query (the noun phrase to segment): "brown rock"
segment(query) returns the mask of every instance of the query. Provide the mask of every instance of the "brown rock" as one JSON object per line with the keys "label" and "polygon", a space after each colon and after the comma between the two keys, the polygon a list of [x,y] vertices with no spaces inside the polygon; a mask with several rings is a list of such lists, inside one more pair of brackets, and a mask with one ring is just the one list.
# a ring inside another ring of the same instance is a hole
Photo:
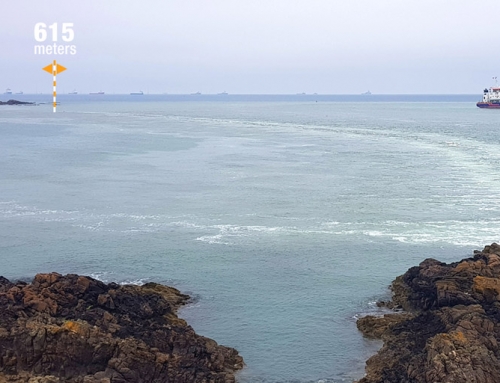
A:
{"label": "brown rock", "polygon": [[413,317],[413,315],[408,313],[399,313],[395,314],[386,314],[382,316],[374,316],[368,315],[359,319],[357,322],[357,327],[363,334],[365,336],[369,338],[383,339],[385,334],[390,334],[390,329],[395,325],[400,323]]}
{"label": "brown rock", "polygon": [[155,284],[140,286],[122,286],[112,283],[108,285],[88,277],[51,273],[37,275],[32,284],[20,283],[14,284],[0,276],[0,382],[27,383],[113,383],[132,382],[136,383],[159,382],[185,383],[194,382],[233,383],[235,371],[243,367],[243,360],[234,349],[220,346],[214,341],[197,335],[185,321],[177,317],[176,310],[190,298],[173,288]]}
{"label": "brown rock", "polygon": [[483,250],[474,252],[474,257],[450,264],[445,264],[429,258],[396,279],[392,285],[393,304],[383,304],[388,307],[401,307],[411,312],[405,315],[399,314],[391,314],[380,318],[366,317],[358,320],[358,327],[365,335],[384,339],[384,345],[381,350],[367,361],[366,376],[358,383],[500,383],[500,301],[500,245],[494,243]]}

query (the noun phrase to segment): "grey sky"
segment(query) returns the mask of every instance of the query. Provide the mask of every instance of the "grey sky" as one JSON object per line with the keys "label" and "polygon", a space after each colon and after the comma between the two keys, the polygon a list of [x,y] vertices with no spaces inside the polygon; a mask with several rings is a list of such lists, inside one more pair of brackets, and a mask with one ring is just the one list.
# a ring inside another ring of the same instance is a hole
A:
{"label": "grey sky", "polygon": [[[13,1],[1,0],[0,27],[0,94],[6,87],[27,92],[50,92],[50,75],[40,70],[55,58],[69,69],[59,77],[59,88],[66,92],[76,88],[82,93],[101,89],[107,92],[125,93],[141,90],[153,93],[215,93],[225,91],[232,93],[322,93],[335,94],[360,93],[369,89],[374,93],[480,93],[483,87],[491,85],[491,76],[500,75],[500,53],[497,47],[497,17],[500,13],[500,2],[496,0],[469,1],[461,0],[341,0],[251,0],[185,0],[159,1],[101,0],[69,1],[65,0]],[[33,29],[36,22],[54,23],[73,22],[76,37],[73,43],[78,50],[76,56],[34,55]]]}

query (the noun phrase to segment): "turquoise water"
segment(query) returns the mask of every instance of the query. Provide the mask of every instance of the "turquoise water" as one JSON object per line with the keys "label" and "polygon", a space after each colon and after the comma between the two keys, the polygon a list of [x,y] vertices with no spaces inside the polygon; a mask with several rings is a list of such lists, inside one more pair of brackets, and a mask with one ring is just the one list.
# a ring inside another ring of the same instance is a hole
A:
{"label": "turquoise water", "polygon": [[67,99],[53,115],[50,106],[0,107],[0,274],[10,278],[30,278],[37,272],[83,273],[107,281],[138,283],[153,281],[171,284],[194,296],[193,303],[180,311],[197,332],[238,349],[248,365],[239,377],[239,382],[349,382],[362,376],[365,360],[380,344],[363,339],[356,329],[355,317],[376,310],[373,302],[388,295],[387,286],[395,276],[430,256],[449,261],[470,255],[473,250],[499,239],[500,227],[500,112],[477,109],[474,103],[452,98],[389,102],[274,99],[176,100],[145,98],[135,102],[125,97],[106,96],[98,100],[87,97]]}

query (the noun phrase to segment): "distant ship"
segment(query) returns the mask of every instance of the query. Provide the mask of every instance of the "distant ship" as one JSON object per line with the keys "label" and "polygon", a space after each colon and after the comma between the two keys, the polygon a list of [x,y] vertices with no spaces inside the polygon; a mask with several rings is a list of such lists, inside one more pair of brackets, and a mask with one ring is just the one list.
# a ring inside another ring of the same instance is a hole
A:
{"label": "distant ship", "polygon": [[69,92],[68,94],[73,95],[79,94],[78,93],[75,89],[73,92]]}
{"label": "distant ship", "polygon": [[11,95],[12,93],[11,89],[9,88],[7,88],[4,94]]}
{"label": "distant ship", "polygon": [[[490,89],[484,89],[483,93],[483,97],[482,101],[476,103],[477,107],[482,108],[500,109],[500,88],[496,85],[493,87],[488,88]],[[496,77],[493,78],[496,80]]]}
{"label": "distant ship", "polygon": [[94,92],[88,93],[91,95],[102,95],[106,94],[102,91],[98,91],[100,92]]}
{"label": "distant ship", "polygon": [[130,93],[130,95],[134,95],[136,96],[140,95],[142,96],[144,94],[143,91],[138,91],[140,92],[134,92]]}
{"label": "distant ship", "polygon": [[368,89],[368,91],[361,94],[362,95],[371,95],[372,94]]}
{"label": "distant ship", "polygon": [[21,92],[17,92],[16,95],[23,95],[23,91],[19,91]]}
{"label": "distant ship", "polygon": [[191,95],[201,95],[201,93],[199,92],[195,92],[197,93],[191,93]]}
{"label": "distant ship", "polygon": [[229,94],[228,93],[224,91],[224,92],[219,93],[216,95],[221,95],[225,96]]}

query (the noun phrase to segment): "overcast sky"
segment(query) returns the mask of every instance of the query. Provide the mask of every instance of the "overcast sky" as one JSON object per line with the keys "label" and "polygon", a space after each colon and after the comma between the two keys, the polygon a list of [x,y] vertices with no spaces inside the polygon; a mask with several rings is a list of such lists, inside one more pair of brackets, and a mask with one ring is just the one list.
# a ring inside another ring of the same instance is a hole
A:
{"label": "overcast sky", "polygon": [[[58,86],[61,91],[77,90],[81,93],[102,90],[108,93],[127,93],[141,90],[153,93],[216,93],[224,91],[231,93],[287,93],[356,94],[369,90],[373,93],[445,93],[480,93],[484,87],[492,85],[492,77],[500,74],[500,53],[497,40],[500,0],[287,0],[133,0],[96,0],[74,1],[62,0],[14,1],[0,0],[3,4],[0,13],[0,94],[9,86],[13,91],[36,92],[50,92],[51,77],[40,69],[55,59],[69,69],[58,77]],[[76,45],[77,55],[34,55],[34,27],[37,22],[54,23],[74,23],[75,39],[71,44],[59,40],[58,44]]]}

